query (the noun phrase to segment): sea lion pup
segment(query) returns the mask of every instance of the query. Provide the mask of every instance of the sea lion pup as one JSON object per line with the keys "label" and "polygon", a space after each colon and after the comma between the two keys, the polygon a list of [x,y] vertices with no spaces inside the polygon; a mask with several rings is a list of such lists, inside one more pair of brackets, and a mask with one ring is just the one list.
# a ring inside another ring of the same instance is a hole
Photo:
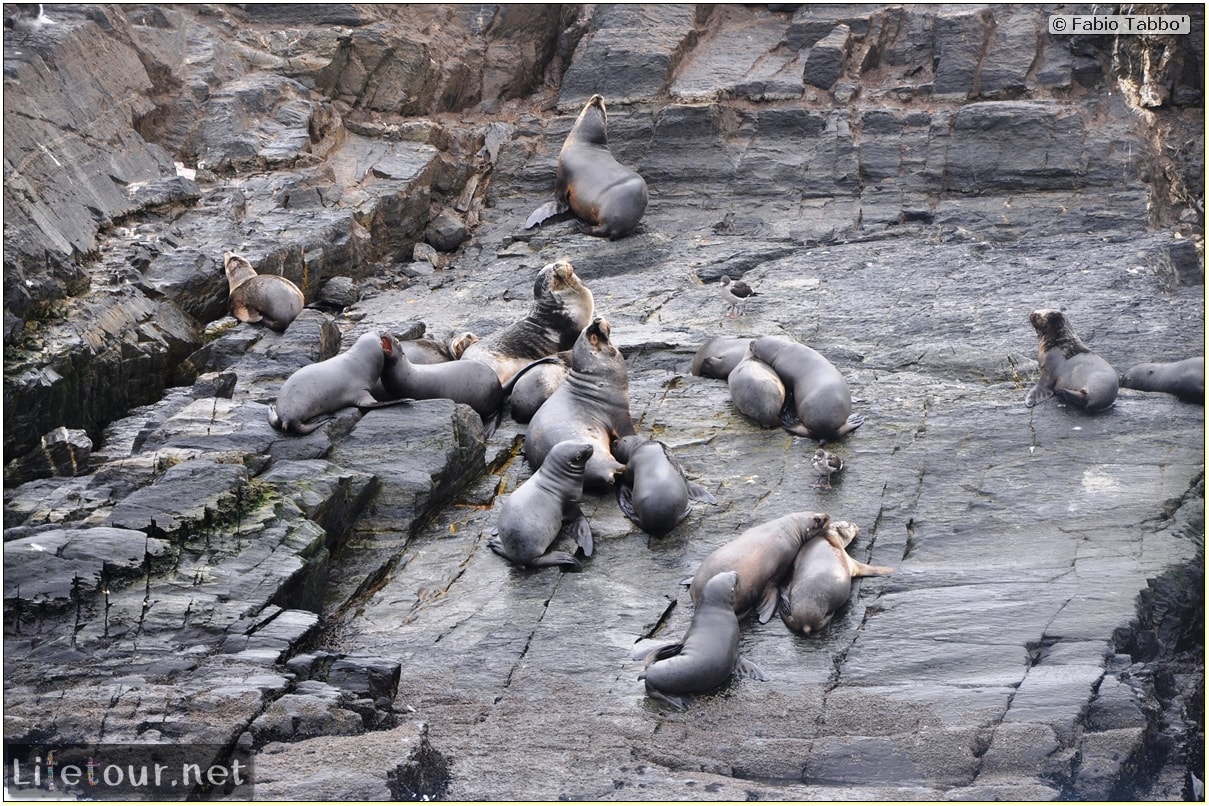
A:
{"label": "sea lion pup", "polygon": [[795,558],[791,580],[780,588],[778,612],[786,626],[792,631],[805,635],[815,634],[827,626],[835,613],[846,604],[850,596],[852,579],[856,577],[884,575],[894,573],[893,568],[865,564],[851,557],[845,550],[860,530],[855,524],[840,521],[832,523],[823,534],[806,541]]}
{"label": "sea lion pup", "polygon": [[785,384],[777,373],[768,365],[751,355],[749,351],[745,358],[733,367],[727,377],[727,381],[732,401],[741,413],[764,428],[774,428],[782,425],[787,395]]}
{"label": "sea lion pup", "polygon": [[714,337],[703,344],[696,353],[690,370],[692,375],[717,379],[726,380],[733,369],[747,354],[752,338],[748,337]]}
{"label": "sea lion pup", "polygon": [[566,439],[585,440],[596,446],[585,473],[585,487],[598,489],[612,487],[615,478],[625,467],[613,457],[611,450],[612,441],[635,433],[629,409],[628,376],[624,358],[610,340],[610,324],[598,316],[581,334],[573,347],[571,371],[564,381],[534,415],[528,426],[524,446],[525,457],[533,468],[540,467],[551,447]]}
{"label": "sea lion pup", "polygon": [[436,364],[458,360],[469,346],[478,341],[478,336],[468,330],[458,333],[452,334],[448,340],[443,342],[436,339],[426,338],[399,340],[403,353],[412,364]]}
{"label": "sea lion pup", "polygon": [[516,372],[532,361],[570,349],[584,328],[592,322],[594,311],[593,293],[580,281],[570,261],[560,260],[542,267],[535,280],[533,292],[534,300],[525,318],[469,346],[460,360],[480,361],[492,367],[496,372],[501,384],[507,383]]}
{"label": "sea lion pup", "polygon": [[509,397],[511,415],[514,421],[523,424],[530,422],[535,413],[562,383],[570,372],[571,350],[559,353],[551,358],[549,362],[533,368],[514,379],[512,393]]}
{"label": "sea lion pup", "polygon": [[371,391],[381,374],[384,360],[381,336],[376,333],[367,333],[360,336],[348,350],[323,361],[301,367],[289,376],[281,387],[275,402],[269,406],[268,419],[271,426],[284,432],[303,435],[313,432],[327,420],[329,415],[345,407],[375,408],[385,405],[374,398]]}
{"label": "sea lion pup", "polygon": [[488,365],[473,361],[451,361],[432,364],[413,364],[406,355],[399,338],[383,330],[380,335],[384,361],[380,379],[372,389],[375,398],[382,401],[441,399],[448,399],[471,406],[484,422],[484,437],[489,438],[498,426],[507,399],[515,382],[536,365],[556,360],[551,357],[539,359],[523,368],[505,385],[501,385],[495,372]]}
{"label": "sea lion pup", "polygon": [[647,695],[683,709],[692,701],[692,695],[707,693],[721,687],[734,675],[762,680],[767,679],[761,668],[739,654],[740,626],[733,608],[733,601],[739,581],[735,571],[717,573],[703,585],[702,593],[684,638],[679,642],[657,646],[647,646],[635,651],[632,657],[636,660],[646,659],[644,670],[638,678],[644,680]]}
{"label": "sea lion pup", "polygon": [[647,185],[639,174],[617,162],[609,150],[607,142],[607,116],[603,97],[597,93],[591,97],[580,112],[560,151],[556,179],[555,200],[542,205],[530,215],[526,222],[526,230],[569,210],[588,226],[584,230],[587,234],[614,239],[624,237],[636,228],[648,203]]}
{"label": "sea lion pup", "polygon": [[749,350],[753,356],[773,368],[793,396],[793,410],[798,418],[795,422],[787,407],[782,425],[787,431],[816,440],[824,441],[841,437],[858,428],[864,421],[863,415],[851,414],[852,397],[848,385],[837,368],[818,352],[789,338],[774,336],[764,336],[753,341]]}
{"label": "sea lion pup", "polygon": [[1105,410],[1114,404],[1119,388],[1118,374],[1105,360],[1091,351],[1077,336],[1061,311],[1054,309],[1038,309],[1031,312],[1029,318],[1037,336],[1040,376],[1036,384],[1026,395],[1025,405],[1030,408],[1056,395],[1063,401],[1092,413]]}
{"label": "sea lion pup", "polygon": [[625,470],[616,488],[619,506],[624,514],[645,532],[657,537],[666,535],[690,513],[692,500],[716,505],[716,498],[701,485],[688,479],[679,463],[664,443],[633,435],[618,439],[613,445],[614,456],[625,465]]}
{"label": "sea lion pup", "polygon": [[277,332],[283,332],[302,310],[305,303],[304,295],[293,282],[283,276],[258,274],[249,262],[238,254],[229,251],[224,253],[224,269],[229,285],[229,309],[233,317],[243,322],[260,323]]}
{"label": "sea lion pup", "polygon": [[1172,394],[1184,402],[1204,404],[1205,359],[1202,355],[1178,361],[1162,363],[1142,363],[1129,368],[1121,377],[1119,383],[1120,387],[1149,392],[1160,392]]}
{"label": "sea lion pup", "polygon": [[586,556],[591,556],[593,547],[590,525],[580,508],[585,467],[594,450],[590,443],[567,440],[554,446],[542,467],[516,489],[501,505],[498,517],[497,536],[487,543],[496,554],[518,565],[529,567],[562,566],[574,569],[582,568],[580,561],[572,555],[561,551],[551,551],[550,546],[562,535],[571,536]]}
{"label": "sea lion pup", "polygon": [[831,521],[827,514],[815,512],[795,512],[748,529],[737,538],[718,548],[704,559],[691,579],[690,592],[695,604],[699,603],[706,582],[720,571],[738,571],[739,584],[734,597],[734,611],[741,620],[756,608],[760,623],[766,623],[776,610],[779,586],[791,570],[800,547],[808,540],[824,532]]}

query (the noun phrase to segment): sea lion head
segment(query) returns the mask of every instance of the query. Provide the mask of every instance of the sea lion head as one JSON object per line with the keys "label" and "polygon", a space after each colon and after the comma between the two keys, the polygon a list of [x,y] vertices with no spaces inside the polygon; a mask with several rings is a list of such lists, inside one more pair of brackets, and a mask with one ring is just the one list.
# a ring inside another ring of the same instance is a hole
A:
{"label": "sea lion head", "polygon": [[573,475],[583,476],[588,461],[594,453],[594,444],[584,441],[565,440],[554,445],[547,457],[546,463],[553,462],[553,466],[565,469]]}
{"label": "sea lion head", "polygon": [[594,94],[586,103],[576,120],[571,133],[575,140],[598,145],[607,146],[607,114],[604,99],[600,94]]}
{"label": "sea lion head", "polygon": [[581,333],[573,348],[571,365],[573,372],[603,377],[613,381],[614,385],[625,385],[625,363],[619,351],[610,341],[611,328],[609,322],[602,317],[597,317]]}
{"label": "sea lion head", "polygon": [[1055,309],[1036,309],[1030,313],[1029,320],[1037,334],[1039,352],[1044,353],[1053,350],[1060,350],[1065,358],[1080,353],[1091,352],[1074,332],[1062,311]]}
{"label": "sea lion head", "polygon": [[231,289],[235,287],[258,274],[250,262],[238,254],[230,251],[224,251],[223,256],[223,267]]}
{"label": "sea lion head", "polygon": [[576,274],[571,263],[563,258],[543,267],[534,283],[534,301],[529,318],[539,321],[559,343],[559,350],[571,348],[581,332],[592,320],[594,313],[594,299],[592,293]]}
{"label": "sea lion head", "polygon": [[723,606],[729,609],[733,608],[734,595],[738,584],[738,573],[733,570],[716,573],[706,583],[702,592],[702,605],[712,605]]}

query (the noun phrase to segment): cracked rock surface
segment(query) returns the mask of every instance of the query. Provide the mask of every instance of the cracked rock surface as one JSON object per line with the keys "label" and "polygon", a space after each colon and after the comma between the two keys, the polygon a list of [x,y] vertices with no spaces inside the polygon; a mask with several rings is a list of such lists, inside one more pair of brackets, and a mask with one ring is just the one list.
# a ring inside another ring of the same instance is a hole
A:
{"label": "cracked rock surface", "polygon": [[[1122,389],[1112,410],[1093,416],[1051,400],[1028,410],[1022,400],[1038,375],[1031,309],[1060,306],[1082,339],[1117,369],[1198,355],[1204,348],[1202,104],[1193,44],[1157,65],[1109,37],[1049,37],[1040,7],[724,6],[64,7],[54,28],[5,36],[5,740],[12,742],[180,743],[253,753],[260,798],[606,800],[1180,799],[1203,757],[1204,408],[1173,397]],[[662,539],[640,533],[608,493],[584,496],[596,548],[581,572],[515,569],[487,548],[501,503],[531,474],[521,453],[526,427],[506,418],[490,437],[471,408],[437,399],[361,412],[347,408],[305,438],[274,432],[266,408],[294,369],[334,355],[368,331],[489,334],[525,316],[537,270],[560,257],[572,261],[627,362],[630,412],[639,435],[666,442],[687,473],[715,496]],[[794,636],[779,620],[743,622],[741,650],[769,679],[735,681],[680,712],[647,697],[630,652],[640,638],[679,639],[693,616],[685,581],[704,557],[751,526],[802,509],[859,525],[851,555],[898,572],[854,581],[850,601],[819,636]],[[733,406],[726,382],[689,373],[698,346],[716,336],[786,335],[820,351],[845,375],[865,424],[827,447],[845,462],[830,491],[814,488],[814,442],[750,422]],[[559,149],[584,100],[605,95],[612,153],[645,177],[651,201],[636,233],[612,243],[582,234],[574,220],[523,231],[526,215],[551,197]],[[279,334],[227,318],[224,249],[295,281],[315,305]],[[733,319],[718,288],[724,274],[759,291]],[[109,83],[86,83],[83,63],[103,51]],[[1168,87],[1166,106],[1142,103],[1155,81]],[[69,151],[76,167],[66,177],[48,161]],[[85,81],[74,113],[62,94]]]}

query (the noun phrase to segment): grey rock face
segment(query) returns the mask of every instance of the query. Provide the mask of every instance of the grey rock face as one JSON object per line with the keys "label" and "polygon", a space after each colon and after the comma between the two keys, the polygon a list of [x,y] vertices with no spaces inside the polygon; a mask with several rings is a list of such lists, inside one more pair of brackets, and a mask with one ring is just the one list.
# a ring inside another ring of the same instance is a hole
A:
{"label": "grey rock face", "polygon": [[[1029,310],[1059,306],[1113,367],[1196,354],[1204,344],[1202,122],[1195,77],[1174,62],[1204,57],[1187,37],[1162,68],[1112,74],[1119,41],[1049,36],[1042,7],[806,6],[113,6],[63,7],[59,26],[5,41],[5,456],[21,457],[53,431],[92,451],[78,476],[19,461],[5,487],[5,740],[158,742],[239,747],[256,756],[257,798],[626,800],[1179,799],[1202,762],[1195,737],[1203,733],[1204,407],[1124,389],[1111,410],[1095,417],[1059,404],[1023,407],[1037,373]],[[630,414],[641,437],[660,440],[715,498],[658,539],[641,534],[608,495],[584,497],[596,550],[580,572],[515,570],[488,550],[500,502],[531,475],[521,456],[525,428],[507,419],[488,437],[473,410],[439,399],[338,414],[305,438],[274,432],[265,411],[294,369],[336,354],[367,330],[488,336],[525,315],[536,270],[563,257],[574,262],[628,364]],[[709,553],[754,524],[808,508],[860,525],[852,556],[899,572],[860,580],[824,632],[804,639],[778,623],[743,622],[740,648],[770,679],[736,681],[678,713],[648,700],[630,655],[636,640],[683,635],[693,615],[683,581]],[[824,353],[848,382],[865,425],[826,448],[844,459],[843,480],[814,490],[813,442],[753,424],[734,407],[726,381],[691,374],[694,354],[708,339],[785,335]],[[568,221],[526,232],[525,216],[550,196],[559,149],[578,109],[593,91],[606,95],[613,153],[644,176],[652,196],[640,230],[618,242],[589,238]],[[228,248],[297,283],[312,304],[281,334],[228,318],[220,255]],[[727,317],[716,286],[724,273],[761,291],[739,318]],[[451,250],[420,270],[409,263],[426,237]],[[1168,88],[1159,107],[1140,104],[1146,82]]]}

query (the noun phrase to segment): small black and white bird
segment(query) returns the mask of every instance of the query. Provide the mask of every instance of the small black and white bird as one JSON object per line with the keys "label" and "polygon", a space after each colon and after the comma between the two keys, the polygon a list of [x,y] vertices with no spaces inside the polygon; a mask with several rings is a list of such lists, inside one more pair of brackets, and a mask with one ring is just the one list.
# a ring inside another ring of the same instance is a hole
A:
{"label": "small black and white bird", "polygon": [[32,33],[49,24],[54,24],[54,21],[47,17],[42,4],[19,3],[17,4],[4,4],[4,27],[10,29],[27,33]]}
{"label": "small black and white bird", "polygon": [[741,280],[732,281],[729,276],[723,275],[720,282],[722,298],[729,304],[729,316],[737,317],[742,305],[748,298],[760,295],[745,282]]}
{"label": "small black and white bird", "polygon": [[839,456],[820,448],[814,454],[812,460],[812,466],[820,476],[819,480],[811,487],[832,490],[831,481],[832,475],[841,471],[843,467],[843,461]]}

